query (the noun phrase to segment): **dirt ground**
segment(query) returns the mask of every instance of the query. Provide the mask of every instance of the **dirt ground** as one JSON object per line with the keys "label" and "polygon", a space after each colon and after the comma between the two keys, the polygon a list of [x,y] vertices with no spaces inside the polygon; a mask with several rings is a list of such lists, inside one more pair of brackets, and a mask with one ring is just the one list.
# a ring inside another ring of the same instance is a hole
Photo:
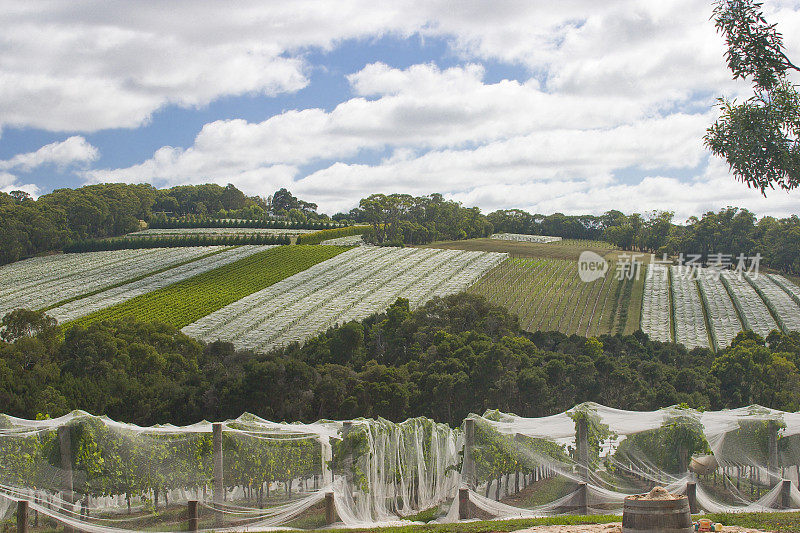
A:
{"label": "dirt ground", "polygon": [[[521,530],[514,533],[622,533],[621,523],[612,523],[610,524],[588,525],[569,525],[547,526],[539,526]],[[723,526],[723,533],[765,533],[760,530],[751,529],[734,526]]]}

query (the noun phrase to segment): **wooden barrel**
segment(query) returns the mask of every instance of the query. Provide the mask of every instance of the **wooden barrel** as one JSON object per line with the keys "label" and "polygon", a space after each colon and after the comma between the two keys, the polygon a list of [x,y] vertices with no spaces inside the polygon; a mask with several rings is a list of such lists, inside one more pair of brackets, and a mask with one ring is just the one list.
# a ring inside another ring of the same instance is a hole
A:
{"label": "wooden barrel", "polygon": [[676,499],[643,499],[625,498],[623,517],[623,533],[687,533],[694,532],[690,512],[688,499],[684,496]]}

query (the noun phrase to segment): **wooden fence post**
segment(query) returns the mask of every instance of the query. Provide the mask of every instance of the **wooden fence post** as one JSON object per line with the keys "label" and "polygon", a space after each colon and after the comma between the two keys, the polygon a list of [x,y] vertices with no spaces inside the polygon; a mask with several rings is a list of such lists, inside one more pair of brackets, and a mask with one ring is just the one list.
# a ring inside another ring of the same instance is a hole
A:
{"label": "wooden fence post", "polygon": [[[213,481],[212,502],[218,507],[224,502],[224,476],[223,467],[224,469],[223,454],[222,423],[213,423],[212,428],[213,454]],[[222,522],[222,512],[217,508],[215,511],[215,523],[218,528]]]}
{"label": "wooden fence post", "polygon": [[[67,503],[63,507],[65,514],[70,515],[74,510],[74,488],[72,464],[71,443],[71,431],[69,426],[60,426],[57,432],[59,440],[59,445],[63,475],[63,480],[62,489],[63,487],[62,500]],[[74,528],[65,524],[64,529],[64,533],[74,533]]]}
{"label": "wooden fence post", "polygon": [[196,533],[199,529],[198,502],[197,500],[190,500],[187,502],[188,512],[188,530],[193,533]]}
{"label": "wooden fence post", "polygon": [[28,533],[28,511],[29,505],[28,501],[24,500],[17,501],[17,509],[16,514],[17,524],[16,529],[17,533]]}
{"label": "wooden fence post", "polygon": [[579,476],[584,481],[588,481],[589,477],[589,460],[588,437],[588,421],[583,417],[578,419],[577,424],[576,441]]}
{"label": "wooden fence post", "polygon": [[469,489],[465,488],[460,488],[458,493],[459,511],[459,520],[465,520],[470,518],[469,499]]}
{"label": "wooden fence post", "polygon": [[780,479],[777,473],[779,467],[778,462],[778,424],[771,420],[768,425],[768,441],[769,451],[768,466],[770,487],[773,487],[779,483]]}
{"label": "wooden fence post", "polygon": [[585,515],[589,515],[588,508],[588,488],[586,482],[582,482],[578,484],[578,490],[577,494],[578,498],[578,514]]}
{"label": "wooden fence post", "polygon": [[780,499],[780,509],[791,509],[791,480],[781,480]]}
{"label": "wooden fence post", "polygon": [[325,495],[325,519],[327,525],[332,525],[335,521],[335,511],[334,492],[327,492]]}
{"label": "wooden fence post", "polygon": [[695,514],[698,512],[697,500],[696,487],[696,482],[688,482],[686,488],[686,493],[688,501],[690,508],[690,513]]}
{"label": "wooden fence post", "polygon": [[476,486],[476,482],[474,468],[474,461],[473,456],[475,432],[475,419],[465,419],[465,437],[464,454],[462,468],[462,481],[466,484],[469,489],[475,490]]}

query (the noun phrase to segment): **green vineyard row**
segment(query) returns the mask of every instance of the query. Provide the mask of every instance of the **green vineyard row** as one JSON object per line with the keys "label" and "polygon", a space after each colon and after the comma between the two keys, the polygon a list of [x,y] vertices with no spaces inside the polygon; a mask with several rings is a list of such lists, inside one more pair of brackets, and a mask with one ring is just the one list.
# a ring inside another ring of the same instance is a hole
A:
{"label": "green vineyard row", "polygon": [[585,336],[620,333],[628,333],[637,328],[630,326],[631,320],[638,320],[635,298],[637,292],[641,303],[641,281],[617,278],[614,271],[615,263],[610,263],[610,269],[606,276],[587,284],[579,279],[576,261],[545,258],[509,258],[470,288],[470,292],[484,296],[492,303],[506,307],[520,318],[520,326],[529,331],[557,331]]}

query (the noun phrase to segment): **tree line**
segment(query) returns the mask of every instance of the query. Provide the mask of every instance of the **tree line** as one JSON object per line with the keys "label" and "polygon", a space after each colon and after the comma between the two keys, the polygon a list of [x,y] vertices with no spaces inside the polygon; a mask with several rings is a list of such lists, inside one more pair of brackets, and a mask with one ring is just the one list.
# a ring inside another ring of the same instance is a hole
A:
{"label": "tree line", "polygon": [[683,224],[675,224],[673,212],[655,211],[643,214],[635,213],[628,215],[614,209],[598,216],[590,215],[571,216],[556,214],[547,216],[527,213],[520,210],[503,210],[490,213],[487,217],[497,232],[549,235],[575,239],[595,239],[604,240],[624,250],[658,254],[683,255],[700,254],[706,262],[712,254],[728,254],[735,261],[740,254],[749,257],[761,254],[761,264],[792,274],[800,274],[800,218],[795,215],[784,218],[765,216],[759,219],[751,211],[734,207],[727,207],[717,212],[710,211],[699,217],[693,216]]}
{"label": "tree line", "polygon": [[296,220],[270,217],[250,218],[217,218],[191,215],[179,217],[168,217],[163,213],[158,213],[149,219],[148,226],[153,229],[183,229],[206,228],[259,229],[312,229],[319,230],[343,227],[344,224],[328,220],[314,220],[303,222]]}
{"label": "tree line", "polygon": [[206,235],[198,234],[176,235],[145,235],[128,238],[92,239],[68,244],[62,249],[66,253],[75,253],[129,249],[173,248],[178,247],[262,245],[289,245],[292,239],[287,235],[278,235],[259,233],[223,235]]}
{"label": "tree line", "polygon": [[468,413],[492,408],[525,416],[542,416],[561,412],[587,400],[618,408],[644,411],[681,403],[697,408],[724,409],[755,403],[792,412],[800,407],[800,333],[773,333],[765,340],[750,332],[741,333],[728,348],[716,354],[707,349],[688,350],[681,345],[651,341],[644,333],[586,338],[551,332],[528,333],[520,329],[517,317],[477,296],[463,294],[434,300],[413,312],[402,298],[383,313],[335,327],[300,346],[296,344],[263,355],[236,349],[228,343],[203,344],[166,325],[128,320],[98,323],[63,331],[50,319],[36,312],[16,311],[2,319],[4,341],[0,342],[0,404],[9,415],[32,418],[40,413],[56,416],[79,408],[119,420],[146,425],[169,422],[179,424],[233,418],[246,411],[271,420],[304,421],[380,416],[395,421],[419,415],[457,426]]}
{"label": "tree line", "polygon": [[[267,198],[249,197],[231,185],[224,187],[212,184],[157,189],[148,184],[97,184],[74,189],[58,189],[35,200],[20,190],[9,194],[0,192],[0,264],[5,264],[38,254],[60,250],[72,243],[118,236],[142,229],[142,221],[169,216],[182,217],[232,217],[260,218],[280,216],[297,225],[307,224],[310,219],[320,222],[330,222],[329,218],[315,214],[316,205],[299,200],[283,188]],[[289,217],[294,209],[294,218]]]}
{"label": "tree line", "polygon": [[476,207],[466,207],[437,193],[418,197],[406,194],[374,194],[361,200],[358,208],[331,216],[316,213],[317,205],[297,199],[284,188],[265,198],[246,196],[232,185],[224,187],[212,184],[156,189],[150,185],[102,184],[73,189],[60,189],[34,200],[22,192],[0,193],[0,265],[40,253],[63,249],[66,244],[121,235],[140,229],[143,220],[160,227],[196,227],[200,224],[239,226],[240,222],[220,222],[224,219],[245,217],[258,223],[316,228],[331,224],[365,224],[371,227],[363,236],[367,242],[386,245],[423,244],[441,240],[455,240],[484,237],[501,232],[558,236],[571,239],[605,240],[625,250],[662,254],[698,254],[761,255],[763,264],[792,274],[800,273],[800,219],[795,215],[785,218],[765,217],[759,219],[749,210],[732,207],[690,218],[685,224],[675,224],[672,213],[664,211],[627,215],[615,209],[600,215],[531,214],[518,209],[500,210],[485,215]]}
{"label": "tree line", "polygon": [[441,240],[457,240],[489,236],[493,229],[492,225],[477,207],[467,208],[456,202],[444,199],[443,194],[435,193],[426,196],[416,197],[406,194],[374,194],[361,200],[358,207],[350,211],[347,215],[341,214],[334,215],[334,219],[346,217],[358,223],[365,223],[371,226],[363,237],[366,242],[385,245],[424,244]]}

